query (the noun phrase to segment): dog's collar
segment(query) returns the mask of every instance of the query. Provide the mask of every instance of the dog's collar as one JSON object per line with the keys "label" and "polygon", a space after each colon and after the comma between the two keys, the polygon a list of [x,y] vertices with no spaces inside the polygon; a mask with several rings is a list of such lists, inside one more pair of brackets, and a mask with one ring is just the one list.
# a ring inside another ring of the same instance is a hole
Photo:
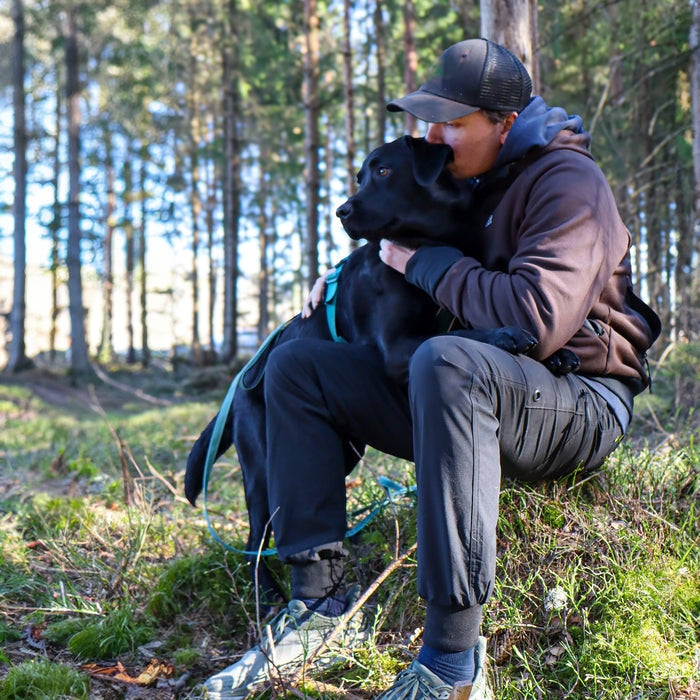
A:
{"label": "dog's collar", "polygon": [[344,261],[341,261],[329,274],[326,278],[326,290],[324,302],[325,303],[328,328],[334,342],[347,342],[343,337],[338,334],[336,316],[336,299],[340,275]]}

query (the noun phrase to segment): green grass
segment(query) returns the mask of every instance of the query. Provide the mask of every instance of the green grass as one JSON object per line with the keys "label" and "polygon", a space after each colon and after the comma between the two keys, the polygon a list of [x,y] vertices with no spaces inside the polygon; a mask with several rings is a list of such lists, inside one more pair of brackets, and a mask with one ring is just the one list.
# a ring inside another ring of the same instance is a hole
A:
{"label": "green grass", "polygon": [[79,699],[88,698],[89,681],[86,676],[67,666],[47,661],[40,660],[22,662],[9,670],[4,680],[0,680],[0,696],[6,700],[58,700],[62,698]]}
{"label": "green grass", "polygon": [[[194,439],[216,411],[226,388],[189,398],[183,387],[159,373],[144,376],[121,370],[114,376],[172,402],[157,408],[105,387],[76,388],[59,376],[53,381],[69,395],[64,404],[45,403],[29,388],[0,380],[0,426],[3,431],[0,479],[0,697],[98,697],[112,687],[81,670],[86,663],[121,664],[136,677],[152,656],[174,665],[174,675],[188,674],[189,692],[255,642],[256,630],[255,601],[243,557],[225,552],[209,537],[201,512],[182,502],[182,482],[187,454]],[[504,483],[498,527],[499,554],[495,594],[486,608],[483,630],[488,638],[492,682],[498,699],[580,698],[625,699],[700,698],[700,430],[687,382],[700,389],[700,379],[682,369],[699,351],[681,347],[657,372],[654,395],[641,397],[631,433],[597,477],[577,484],[569,480],[534,486]],[[343,667],[303,687],[310,697],[341,698],[346,687],[358,697],[373,698],[418,650],[424,609],[415,589],[415,558],[411,557],[382,583],[371,599],[375,637]],[[385,510],[350,543],[349,576],[365,588],[415,541],[414,500],[407,495]],[[232,451],[216,467],[210,487],[214,522],[223,540],[240,546],[247,536],[240,474]],[[384,495],[375,478],[381,473],[403,485],[413,485],[412,465],[369,451],[359,469],[360,483],[350,489],[350,512],[373,504]],[[288,584],[286,569],[272,562],[284,586]]]}

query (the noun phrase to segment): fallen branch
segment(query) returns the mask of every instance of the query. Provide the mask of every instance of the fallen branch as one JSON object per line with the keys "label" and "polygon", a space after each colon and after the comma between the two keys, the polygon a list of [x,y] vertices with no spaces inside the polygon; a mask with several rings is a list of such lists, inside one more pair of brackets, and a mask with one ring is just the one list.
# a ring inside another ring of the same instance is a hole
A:
{"label": "fallen branch", "polygon": [[174,405],[172,401],[155,397],[140,390],[121,383],[111,378],[96,364],[92,362],[91,366],[96,375],[105,383],[118,389],[123,392],[131,394],[142,400],[153,404],[165,406],[170,406]]}
{"label": "fallen branch", "polygon": [[373,582],[348,611],[341,616],[339,622],[324,641],[310,653],[306,660],[304,665],[292,675],[288,682],[291,685],[298,683],[302,676],[305,668],[308,665],[322,652],[329,646],[345,627],[349,621],[360,609],[379,587],[394,571],[402,566],[407,558],[411,556],[417,549],[417,543],[415,543],[400,556],[394,559],[390,564]]}

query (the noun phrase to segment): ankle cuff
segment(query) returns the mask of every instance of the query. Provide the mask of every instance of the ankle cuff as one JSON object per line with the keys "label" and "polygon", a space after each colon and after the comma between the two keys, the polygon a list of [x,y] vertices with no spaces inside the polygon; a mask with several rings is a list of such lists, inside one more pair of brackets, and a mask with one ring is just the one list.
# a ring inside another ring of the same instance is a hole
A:
{"label": "ankle cuff", "polygon": [[460,652],[475,646],[478,642],[480,626],[484,607],[479,605],[468,608],[441,606],[427,603],[425,625],[423,635],[423,642],[430,647],[448,652]]}
{"label": "ankle cuff", "polygon": [[291,588],[292,598],[299,599],[324,598],[329,596],[340,597],[345,594],[344,571],[344,561],[340,558],[334,558],[307,562],[303,564],[292,564],[291,569]]}

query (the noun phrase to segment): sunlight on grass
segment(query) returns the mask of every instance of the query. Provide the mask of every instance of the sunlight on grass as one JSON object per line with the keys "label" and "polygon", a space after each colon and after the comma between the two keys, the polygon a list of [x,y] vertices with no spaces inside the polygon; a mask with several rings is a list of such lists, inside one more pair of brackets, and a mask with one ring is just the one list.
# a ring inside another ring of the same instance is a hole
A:
{"label": "sunlight on grass", "polygon": [[[182,480],[189,446],[218,409],[218,398],[155,408],[107,409],[106,418],[87,412],[56,411],[26,392],[0,386],[0,414],[5,411],[7,446],[0,455],[6,467],[0,478],[0,644],[0,697],[17,697],[17,679],[40,675],[25,654],[28,630],[39,640],[48,640],[48,657],[62,662],[47,665],[47,678],[56,674],[74,687],[74,697],[86,697],[86,676],[68,674],[85,659],[102,659],[139,667],[138,646],[158,642],[157,654],[190,674],[190,688],[238,657],[256,639],[255,601],[248,567],[241,556],[225,552],[210,538],[201,511],[183,503]],[[700,431],[661,401],[651,409],[641,404],[635,428],[597,476],[579,483],[569,480],[533,486],[507,482],[502,487],[495,594],[485,609],[483,632],[488,637],[493,685],[498,699],[589,698],[620,700],[685,697],[700,678]],[[343,686],[366,697],[376,695],[419,649],[425,608],[416,591],[415,556],[385,579],[370,601],[374,613],[375,637],[343,667],[321,677],[328,687]],[[415,495],[408,492],[383,509],[348,545],[348,577],[366,587],[416,539]],[[220,460],[212,476],[210,496],[213,523],[227,543],[242,547],[247,537],[242,478],[233,449]],[[415,484],[413,465],[369,449],[348,486],[348,515],[353,525],[385,498],[379,474],[409,489]],[[283,587],[289,587],[288,570],[273,557],[270,562]],[[315,689],[317,697],[342,698],[339,692]],[[651,411],[668,428],[654,431]],[[666,394],[661,375],[657,397]]]}

